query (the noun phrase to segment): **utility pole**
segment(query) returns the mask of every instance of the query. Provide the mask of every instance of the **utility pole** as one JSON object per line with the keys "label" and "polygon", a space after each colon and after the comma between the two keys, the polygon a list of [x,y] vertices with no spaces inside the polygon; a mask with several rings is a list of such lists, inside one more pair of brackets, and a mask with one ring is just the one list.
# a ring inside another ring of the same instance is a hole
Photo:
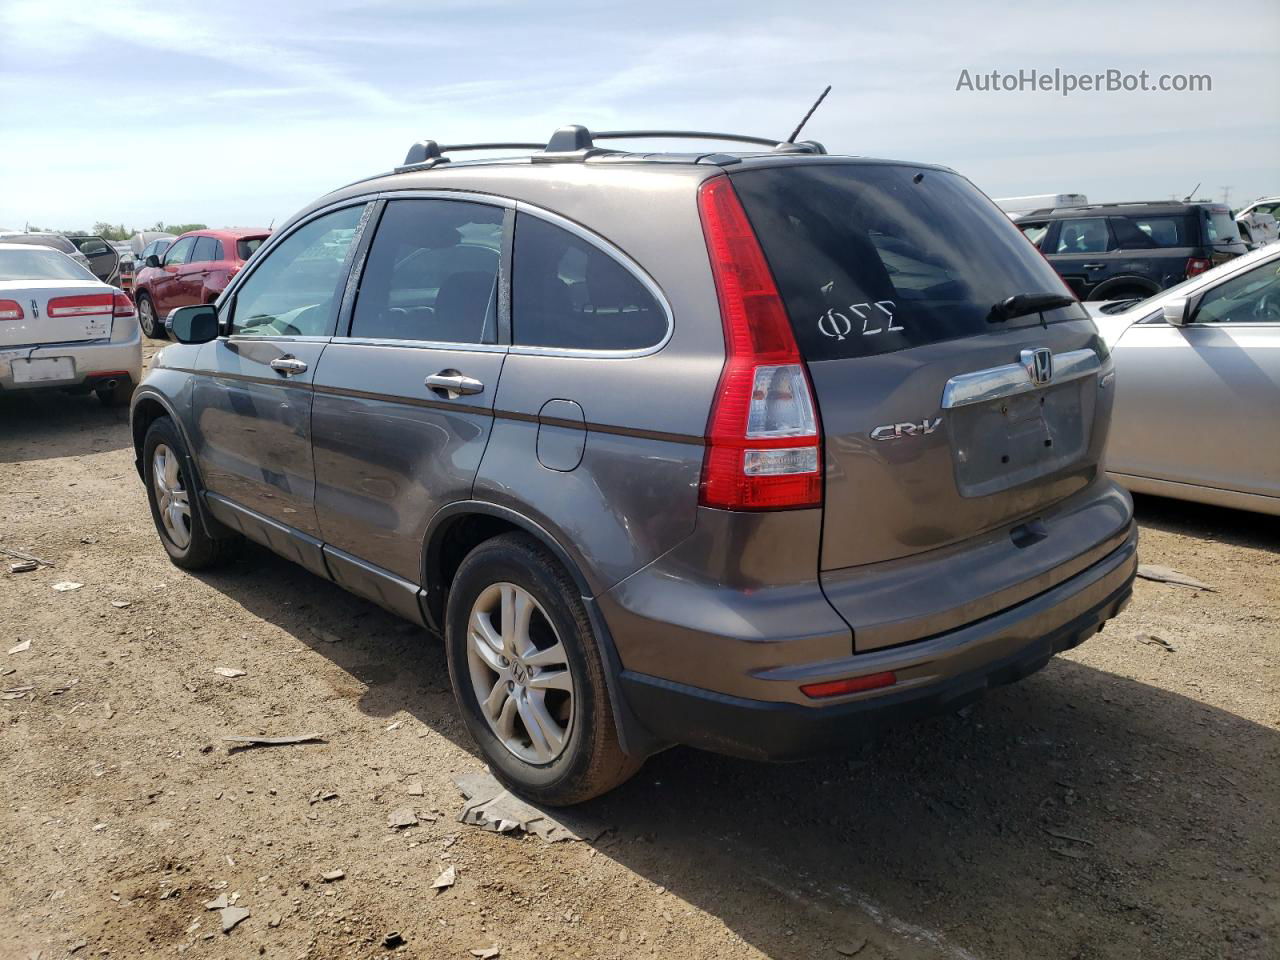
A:
{"label": "utility pole", "polygon": [[1224,205],[1230,206],[1229,198],[1232,187],[1232,185],[1227,185],[1219,187],[1222,191],[1222,201]]}

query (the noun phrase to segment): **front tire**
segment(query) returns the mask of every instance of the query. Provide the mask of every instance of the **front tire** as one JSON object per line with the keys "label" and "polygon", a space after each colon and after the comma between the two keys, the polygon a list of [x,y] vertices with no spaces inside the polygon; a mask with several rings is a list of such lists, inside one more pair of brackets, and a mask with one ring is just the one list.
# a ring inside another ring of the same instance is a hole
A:
{"label": "front tire", "polygon": [[208,569],[224,562],[233,552],[238,544],[236,539],[215,539],[209,535],[201,510],[201,502],[191,476],[190,459],[180,433],[168,417],[161,417],[151,424],[144,439],[143,450],[144,478],[154,523],[163,546],[175,565],[188,570]]}
{"label": "front tire", "polygon": [[136,297],[139,323],[143,335],[151,339],[168,339],[163,327],[158,317],[152,300],[145,292],[139,292]]}
{"label": "front tire", "polygon": [[585,608],[571,579],[553,556],[533,538],[513,532],[483,542],[464,559],[451,585],[446,612],[446,647],[451,681],[464,722],[498,780],[533,801],[554,806],[578,803],[607,792],[631,777],[643,763],[621,751],[606,686],[604,667]]}

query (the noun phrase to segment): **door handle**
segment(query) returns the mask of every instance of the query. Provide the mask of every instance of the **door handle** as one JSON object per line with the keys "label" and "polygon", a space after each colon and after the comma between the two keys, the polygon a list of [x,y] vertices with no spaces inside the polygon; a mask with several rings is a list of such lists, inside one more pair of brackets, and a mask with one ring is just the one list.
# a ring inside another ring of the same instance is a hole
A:
{"label": "door handle", "polygon": [[1106,265],[1103,263],[1085,263],[1087,264],[1082,264],[1082,268],[1090,270],[1097,269],[1102,269]]}
{"label": "door handle", "polygon": [[456,371],[446,370],[425,378],[424,385],[435,391],[442,391],[453,397],[460,395],[472,395],[482,393],[485,385],[480,381],[463,375]]}
{"label": "door handle", "polygon": [[270,360],[270,365],[273,370],[285,375],[290,376],[304,372],[309,368],[305,361],[292,357],[281,357]]}

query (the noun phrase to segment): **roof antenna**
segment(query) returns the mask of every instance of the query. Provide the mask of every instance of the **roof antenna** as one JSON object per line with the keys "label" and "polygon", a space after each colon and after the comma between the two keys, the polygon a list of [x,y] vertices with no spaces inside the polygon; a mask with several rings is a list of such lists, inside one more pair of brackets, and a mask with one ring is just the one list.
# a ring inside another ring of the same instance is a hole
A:
{"label": "roof antenna", "polygon": [[831,90],[831,85],[827,85],[792,133],[785,142],[793,144],[804,126]]}
{"label": "roof antenna", "polygon": [[1184,198],[1184,202],[1191,202],[1194,195],[1199,188],[1201,184],[1197,183],[1196,187],[1186,196]]}

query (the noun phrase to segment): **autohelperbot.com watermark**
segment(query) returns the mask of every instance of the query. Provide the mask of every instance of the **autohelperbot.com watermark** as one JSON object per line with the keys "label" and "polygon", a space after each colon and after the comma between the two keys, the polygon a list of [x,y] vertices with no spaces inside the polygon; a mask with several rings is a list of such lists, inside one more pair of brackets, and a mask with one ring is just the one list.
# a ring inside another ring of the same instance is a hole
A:
{"label": "autohelperbot.com watermark", "polygon": [[1212,76],[1208,74],[1181,74],[1153,73],[1146,70],[1128,71],[1112,68],[1100,72],[1080,73],[1055,68],[1051,71],[1032,68],[1009,72],[962,69],[956,83],[955,91],[986,93],[1001,92],[1029,92],[1056,93],[1065,97],[1077,92],[1129,93],[1138,92],[1175,93],[1212,93]]}

